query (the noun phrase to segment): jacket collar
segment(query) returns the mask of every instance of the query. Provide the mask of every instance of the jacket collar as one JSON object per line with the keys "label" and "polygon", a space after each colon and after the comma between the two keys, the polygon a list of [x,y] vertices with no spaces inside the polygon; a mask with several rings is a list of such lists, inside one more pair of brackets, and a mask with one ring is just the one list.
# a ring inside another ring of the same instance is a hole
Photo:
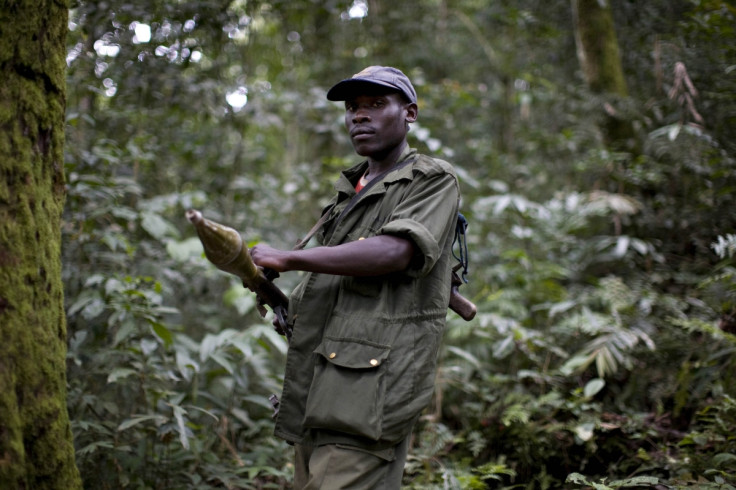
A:
{"label": "jacket collar", "polygon": [[[338,193],[353,195],[355,194],[355,185],[360,177],[367,171],[368,163],[366,159],[358,164],[341,172],[340,178],[335,184],[335,188]],[[401,179],[407,178],[411,179],[413,176],[411,165],[404,165],[397,169],[389,170],[387,174],[382,177],[383,185],[376,185],[367,191],[367,195],[385,191],[386,185]],[[394,167],[398,166],[406,160],[415,156],[418,151],[408,145],[404,148]]]}

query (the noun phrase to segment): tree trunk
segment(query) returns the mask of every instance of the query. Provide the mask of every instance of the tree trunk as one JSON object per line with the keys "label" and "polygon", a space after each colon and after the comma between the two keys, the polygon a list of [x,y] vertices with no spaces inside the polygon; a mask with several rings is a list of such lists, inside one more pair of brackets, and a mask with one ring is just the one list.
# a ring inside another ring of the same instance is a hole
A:
{"label": "tree trunk", "polygon": [[586,81],[592,91],[596,93],[610,93],[622,96],[627,96],[627,88],[623,73],[617,38],[610,5],[607,0],[572,0],[575,28],[575,34],[578,58]]}
{"label": "tree trunk", "polygon": [[64,0],[3,0],[0,4],[0,192],[0,489],[69,489],[82,488],[76,464],[66,403],[66,328],[62,289],[60,252],[61,246],[60,221],[65,196],[63,166],[65,91],[65,42],[67,30],[68,3]]}
{"label": "tree trunk", "polygon": [[593,93],[611,97],[604,105],[604,122],[601,126],[607,144],[617,147],[633,149],[635,145],[633,138],[634,132],[631,123],[616,105],[616,101],[628,97],[628,90],[624,76],[620,53],[611,8],[608,0],[571,0],[572,6],[578,59],[587,85]]}

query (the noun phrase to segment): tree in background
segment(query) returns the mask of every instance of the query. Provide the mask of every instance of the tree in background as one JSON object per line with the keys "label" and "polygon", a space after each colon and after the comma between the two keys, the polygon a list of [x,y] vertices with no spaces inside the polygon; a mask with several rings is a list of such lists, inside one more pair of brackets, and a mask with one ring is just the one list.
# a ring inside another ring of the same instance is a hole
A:
{"label": "tree in background", "polygon": [[619,100],[624,99],[629,95],[623,69],[611,5],[607,0],[572,0],[572,6],[577,54],[581,69],[588,87],[594,93],[608,98],[601,105],[603,119],[602,128],[606,143],[612,146],[631,150],[636,147],[632,122],[625,114],[621,114],[622,108],[619,103],[613,102],[613,96]]}
{"label": "tree in background", "polygon": [[75,460],[66,401],[66,325],[61,270],[61,217],[65,194],[63,159],[65,94],[65,45],[68,10],[68,3],[55,1],[3,2],[0,8],[0,155],[0,336],[0,487],[11,489],[72,489],[82,487]]}
{"label": "tree in background", "polygon": [[624,77],[619,48],[611,7],[607,1],[589,0],[572,0],[572,7],[578,58],[586,81],[593,92],[600,93],[612,93],[624,97],[628,95],[627,85]]}

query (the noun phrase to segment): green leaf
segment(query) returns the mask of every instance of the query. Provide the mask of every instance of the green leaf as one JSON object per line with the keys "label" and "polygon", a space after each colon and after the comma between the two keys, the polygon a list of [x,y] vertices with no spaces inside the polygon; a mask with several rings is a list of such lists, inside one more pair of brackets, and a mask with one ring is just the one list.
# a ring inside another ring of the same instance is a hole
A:
{"label": "green leaf", "polygon": [[[67,309],[67,315],[72,316],[85,309],[84,318],[92,318],[104,310],[104,303],[101,298],[99,291],[92,289],[85,289],[79,294],[74,302]],[[86,311],[89,306],[89,304],[95,302],[101,305],[101,309],[95,311],[94,316],[88,317]]]}
{"label": "green leaf", "polygon": [[199,347],[199,353],[200,361],[203,362],[210,357],[211,353],[217,348],[218,344],[218,337],[211,334],[207,334],[202,340]]}
{"label": "green leaf", "polygon": [[728,453],[719,453],[712,458],[712,464],[717,467],[719,467],[725,464],[727,465],[736,462],[736,455]]}
{"label": "green leaf", "polygon": [[499,342],[494,345],[493,353],[493,357],[500,360],[505,358],[514,352],[515,345],[513,336],[508,336]]}
{"label": "green leaf", "polygon": [[82,315],[85,319],[90,320],[95,319],[105,311],[106,307],[106,304],[99,296],[86,303],[82,311]]}
{"label": "green leaf", "polygon": [[162,423],[166,421],[166,417],[159,415],[147,415],[145,416],[133,417],[124,421],[117,427],[117,431],[120,432],[126,430],[139,424],[150,420],[156,421],[156,425],[160,425]]}
{"label": "green leaf", "polygon": [[482,367],[480,361],[471,353],[466,350],[461,349],[453,346],[448,346],[447,349],[451,352],[460,357],[471,363],[474,367],[478,368]]}
{"label": "green leaf", "polygon": [[191,380],[193,373],[199,372],[200,366],[195,360],[190,357],[188,353],[182,350],[177,350],[175,358],[177,368],[181,374],[186,380]]}
{"label": "green leaf", "polygon": [[589,366],[594,359],[593,357],[582,353],[581,354],[577,354],[566,361],[564,365],[560,368],[560,372],[564,375],[570,375],[574,372],[578,372],[582,371]]}
{"label": "green leaf", "polygon": [[149,324],[151,325],[152,329],[156,336],[162,340],[167,347],[173,343],[173,336],[170,330],[160,323],[149,319]]}
{"label": "green leaf", "polygon": [[587,441],[591,439],[594,435],[595,423],[584,423],[578,425],[573,429],[577,437],[578,437],[583,441]]}
{"label": "green leaf", "polygon": [[113,341],[113,345],[117,345],[124,341],[130,337],[135,333],[136,329],[135,321],[131,318],[126,316],[122,321],[118,329],[115,334]]}
{"label": "green leaf", "polygon": [[96,452],[98,448],[101,449],[113,449],[114,447],[112,443],[105,441],[95,441],[85,446],[77,451],[77,455],[87,455]]}
{"label": "green leaf", "polygon": [[242,284],[236,284],[229,288],[225,293],[223,299],[225,304],[235,307],[239,315],[245,315],[254,309],[256,305],[256,296],[249,290],[243,287]]}
{"label": "green leaf", "polygon": [[191,237],[182,241],[170,240],[166,242],[166,250],[170,257],[178,262],[184,262],[196,257],[200,257],[203,253],[203,246],[198,237]]}
{"label": "green leaf", "polygon": [[177,428],[179,435],[180,442],[185,449],[189,449],[190,446],[184,416],[188,412],[182,407],[174,404],[173,409],[175,418],[177,422]]}
{"label": "green leaf", "polygon": [[107,376],[107,383],[113,383],[120,379],[122,379],[138,372],[134,369],[128,368],[116,368]]}
{"label": "green leaf", "polygon": [[600,378],[595,378],[586,383],[584,390],[584,396],[587,398],[591,398],[601,391],[605,386],[605,381]]}
{"label": "green leaf", "polygon": [[586,477],[579,473],[574,472],[574,473],[569,474],[566,479],[566,483],[587,484],[585,485],[590,484]]}
{"label": "green leaf", "polygon": [[221,366],[230,374],[234,374],[234,369],[231,362],[227,359],[223,353],[219,352],[213,352],[210,356],[215,362]]}
{"label": "green leaf", "polygon": [[157,214],[148,212],[143,212],[141,220],[141,226],[151,235],[155,238],[161,240],[164,238],[169,237],[178,238],[180,232],[170,223]]}
{"label": "green leaf", "polygon": [[659,483],[659,479],[655,477],[645,476],[639,476],[635,477],[619,480],[612,481],[610,484],[612,488],[628,487],[633,486],[656,485]]}
{"label": "green leaf", "polygon": [[275,346],[280,353],[285,355],[288,349],[288,344],[286,338],[278,333],[271,325],[261,325],[247,331],[252,332],[255,337],[261,337],[267,339],[271,345]]}

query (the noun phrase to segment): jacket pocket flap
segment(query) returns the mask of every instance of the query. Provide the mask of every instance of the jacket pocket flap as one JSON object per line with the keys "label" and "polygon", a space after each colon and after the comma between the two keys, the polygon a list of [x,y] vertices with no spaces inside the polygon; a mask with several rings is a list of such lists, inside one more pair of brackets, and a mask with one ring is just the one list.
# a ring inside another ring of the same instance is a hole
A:
{"label": "jacket pocket flap", "polygon": [[322,343],[316,348],[314,352],[323,356],[326,360],[334,365],[346,368],[355,369],[371,369],[376,368],[382,364],[388,357],[390,352],[390,347],[372,344],[351,340],[346,340],[324,339]]}

